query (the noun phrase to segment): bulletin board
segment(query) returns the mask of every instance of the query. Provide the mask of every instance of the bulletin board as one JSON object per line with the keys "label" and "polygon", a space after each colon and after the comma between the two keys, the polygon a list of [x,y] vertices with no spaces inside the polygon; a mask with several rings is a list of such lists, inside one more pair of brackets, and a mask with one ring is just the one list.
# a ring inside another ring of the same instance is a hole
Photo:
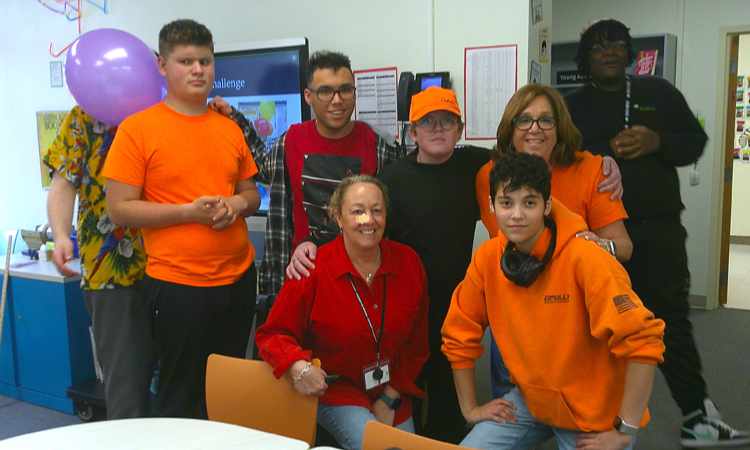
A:
{"label": "bulletin board", "polygon": [[49,170],[43,163],[44,156],[47,150],[54,140],[58,133],[60,126],[65,118],[69,111],[42,111],[36,112],[37,131],[38,139],[38,147],[42,187],[46,189],[50,187],[51,181]]}

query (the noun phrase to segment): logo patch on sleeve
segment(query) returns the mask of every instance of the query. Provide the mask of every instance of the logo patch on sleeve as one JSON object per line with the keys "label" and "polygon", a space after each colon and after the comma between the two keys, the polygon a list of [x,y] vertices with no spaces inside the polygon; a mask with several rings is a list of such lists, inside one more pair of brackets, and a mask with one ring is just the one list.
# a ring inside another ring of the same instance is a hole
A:
{"label": "logo patch on sleeve", "polygon": [[613,301],[617,311],[621,314],[633,309],[637,308],[637,306],[630,298],[627,294],[624,294],[613,297]]}

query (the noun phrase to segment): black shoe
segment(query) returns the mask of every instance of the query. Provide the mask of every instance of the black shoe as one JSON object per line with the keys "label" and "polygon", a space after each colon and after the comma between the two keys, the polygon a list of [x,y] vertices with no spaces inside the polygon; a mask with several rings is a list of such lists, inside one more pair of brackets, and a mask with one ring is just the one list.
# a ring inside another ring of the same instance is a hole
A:
{"label": "black shoe", "polygon": [[750,445],[750,433],[733,428],[722,420],[720,415],[714,404],[709,398],[704,401],[704,408],[696,411],[686,417],[681,430],[681,443],[683,447],[688,448],[713,447],[736,447]]}

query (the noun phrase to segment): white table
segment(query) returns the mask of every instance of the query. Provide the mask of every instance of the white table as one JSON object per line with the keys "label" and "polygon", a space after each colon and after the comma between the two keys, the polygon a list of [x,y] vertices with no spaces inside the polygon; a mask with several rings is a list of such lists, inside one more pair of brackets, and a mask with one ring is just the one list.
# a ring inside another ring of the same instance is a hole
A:
{"label": "white table", "polygon": [[192,419],[162,418],[143,418],[93,422],[51,429],[19,436],[0,441],[0,450],[121,450],[196,450],[200,449],[221,450],[306,450],[310,448],[306,442],[248,428],[217,422]]}

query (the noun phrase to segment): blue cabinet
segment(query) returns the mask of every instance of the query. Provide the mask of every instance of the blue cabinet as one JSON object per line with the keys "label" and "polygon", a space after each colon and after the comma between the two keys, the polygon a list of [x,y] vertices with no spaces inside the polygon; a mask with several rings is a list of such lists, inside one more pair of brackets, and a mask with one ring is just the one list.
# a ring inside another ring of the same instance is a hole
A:
{"label": "blue cabinet", "polygon": [[91,321],[84,305],[78,278],[65,278],[58,274],[50,262],[35,262],[15,268],[11,266],[2,342],[0,346],[0,394],[68,413],[74,413],[73,403],[65,394],[69,387],[95,378],[88,327]]}

